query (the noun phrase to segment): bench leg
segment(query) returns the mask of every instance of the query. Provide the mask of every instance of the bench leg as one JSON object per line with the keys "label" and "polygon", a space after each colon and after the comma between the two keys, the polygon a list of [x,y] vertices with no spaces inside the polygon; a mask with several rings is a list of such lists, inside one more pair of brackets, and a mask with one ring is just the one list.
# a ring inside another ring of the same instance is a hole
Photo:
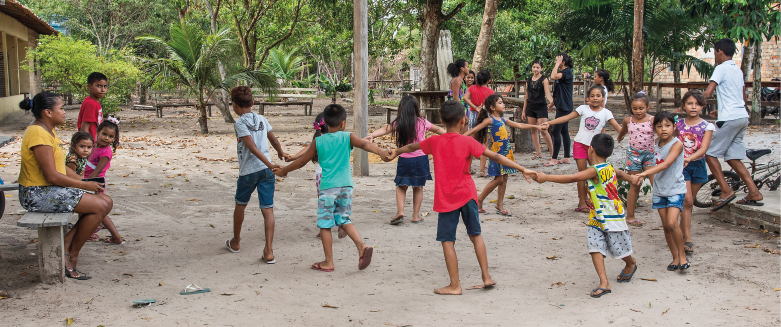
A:
{"label": "bench leg", "polygon": [[265,107],[264,104],[260,104],[259,111],[260,115],[265,115],[265,109],[264,111]]}
{"label": "bench leg", "polygon": [[386,109],[386,123],[389,124],[391,123],[391,111]]}
{"label": "bench leg", "polygon": [[212,107],[210,104],[208,107],[208,117],[211,117],[212,115]]}
{"label": "bench leg", "polygon": [[38,248],[39,274],[42,282],[48,284],[52,284],[64,282],[64,268],[65,264],[64,259],[64,247],[63,226],[57,226],[55,227],[42,227],[38,228]]}

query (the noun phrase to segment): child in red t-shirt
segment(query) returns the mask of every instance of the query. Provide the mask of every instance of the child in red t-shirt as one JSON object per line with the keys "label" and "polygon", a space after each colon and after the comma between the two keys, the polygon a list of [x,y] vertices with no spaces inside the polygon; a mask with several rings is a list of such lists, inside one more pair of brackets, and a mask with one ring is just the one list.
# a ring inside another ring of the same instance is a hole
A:
{"label": "child in red t-shirt", "polygon": [[434,155],[435,185],[434,210],[439,213],[437,233],[437,240],[442,243],[447,269],[451,281],[449,286],[434,290],[435,294],[450,295],[460,295],[462,291],[459,279],[457,258],[454,246],[456,230],[460,215],[467,229],[467,233],[473,243],[482,273],[483,284],[467,289],[486,288],[493,287],[496,283],[491,277],[488,271],[487,256],[485,247],[481,234],[477,202],[476,188],[469,172],[469,162],[472,157],[477,158],[483,155],[497,163],[520,170],[530,183],[530,176],[536,176],[535,172],[528,170],[503,156],[488,150],[473,138],[458,134],[467,123],[463,106],[460,102],[449,100],[442,105],[440,112],[442,120],[446,127],[447,134],[433,136],[419,143],[414,143],[395,150],[388,162],[400,154],[421,150],[426,154]]}
{"label": "child in red t-shirt", "polygon": [[97,140],[97,127],[103,120],[102,108],[99,101],[106,95],[107,89],[107,78],[104,74],[97,72],[93,72],[88,77],[88,84],[89,96],[86,97],[81,105],[77,121],[78,130],[81,131],[91,133],[93,140]]}

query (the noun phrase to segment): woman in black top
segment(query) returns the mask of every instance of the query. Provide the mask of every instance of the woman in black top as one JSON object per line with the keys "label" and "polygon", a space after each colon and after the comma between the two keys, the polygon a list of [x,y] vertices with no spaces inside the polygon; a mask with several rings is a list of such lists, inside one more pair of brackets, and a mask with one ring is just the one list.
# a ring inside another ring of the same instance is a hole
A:
{"label": "woman in black top", "polygon": [[[556,105],[556,114],[555,118],[565,116],[573,110],[572,92],[573,94],[573,75],[572,71],[573,65],[572,60],[567,54],[563,53],[556,57],[556,61],[551,76],[551,80],[554,80],[554,92],[553,94],[554,102],[549,104],[548,109]],[[571,144],[568,127],[568,123],[554,125],[552,128],[553,148],[551,159],[543,165],[547,166],[551,166],[559,164],[571,164],[570,157]],[[564,149],[564,157],[560,162],[558,159],[558,153],[563,143]]]}
{"label": "woman in black top", "polygon": [[[540,125],[548,121],[548,102],[553,103],[553,97],[551,96],[550,87],[547,77],[542,74],[542,63],[538,60],[532,61],[532,69],[533,75],[529,77],[526,83],[526,94],[522,116],[523,122],[528,119],[528,123],[532,125]],[[530,159],[542,159],[540,140],[537,132],[533,131],[531,134],[535,149],[536,154]],[[547,130],[540,130],[541,133],[550,152],[553,144],[550,135]]]}

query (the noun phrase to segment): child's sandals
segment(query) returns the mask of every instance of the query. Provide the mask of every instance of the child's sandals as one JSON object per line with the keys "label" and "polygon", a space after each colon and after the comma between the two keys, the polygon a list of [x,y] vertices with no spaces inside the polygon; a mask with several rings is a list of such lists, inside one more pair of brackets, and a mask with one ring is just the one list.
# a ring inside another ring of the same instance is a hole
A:
{"label": "child's sandals", "polygon": [[478,212],[480,214],[488,215],[489,213],[488,214],[487,210],[483,209],[479,209]]}
{"label": "child's sandals", "polygon": [[496,213],[504,216],[511,217],[513,216],[509,211],[505,210],[499,210],[499,208],[497,207],[495,207],[496,211]]}

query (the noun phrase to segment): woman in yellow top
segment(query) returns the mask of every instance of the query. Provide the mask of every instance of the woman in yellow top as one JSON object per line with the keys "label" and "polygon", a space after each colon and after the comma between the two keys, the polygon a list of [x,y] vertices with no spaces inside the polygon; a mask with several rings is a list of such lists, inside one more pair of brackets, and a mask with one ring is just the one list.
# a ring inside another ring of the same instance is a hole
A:
{"label": "woman in yellow top", "polygon": [[[66,122],[62,98],[52,93],[43,92],[30,99],[23,100],[19,105],[22,110],[32,110],[35,121],[29,125],[23,137],[21,153],[22,158],[20,175],[18,179],[19,187],[19,199],[22,206],[30,212],[74,212],[79,213],[80,218],[66,236],[66,240],[72,240],[65,249],[67,259],[65,273],[67,277],[82,280],[92,278],[76,270],[79,252],[89,237],[113,207],[113,200],[103,193],[103,187],[99,183],[82,181],[80,176],[65,166],[65,152],[53,128]],[[87,190],[96,194],[86,193]]]}

